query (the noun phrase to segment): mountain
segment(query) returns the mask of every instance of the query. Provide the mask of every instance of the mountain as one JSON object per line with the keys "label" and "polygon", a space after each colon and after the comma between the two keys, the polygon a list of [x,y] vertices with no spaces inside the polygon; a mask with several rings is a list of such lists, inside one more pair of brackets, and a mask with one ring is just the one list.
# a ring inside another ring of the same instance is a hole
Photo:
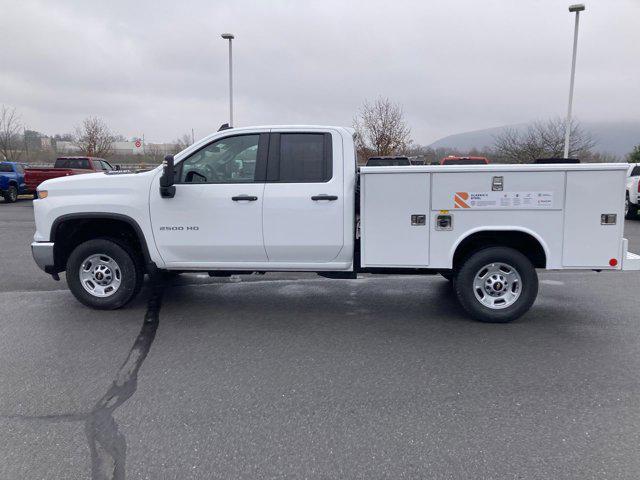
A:
{"label": "mountain", "polygon": [[[640,144],[640,120],[635,121],[625,121],[605,122],[585,121],[580,123],[583,129],[591,133],[597,141],[595,151],[612,154],[624,158],[632,149],[636,145]],[[500,134],[504,129],[511,128],[521,130],[526,128],[527,124],[523,123],[461,133],[444,137],[428,146],[435,148],[448,147],[464,151],[474,148],[480,149],[484,147],[491,147],[494,142],[494,136]]]}

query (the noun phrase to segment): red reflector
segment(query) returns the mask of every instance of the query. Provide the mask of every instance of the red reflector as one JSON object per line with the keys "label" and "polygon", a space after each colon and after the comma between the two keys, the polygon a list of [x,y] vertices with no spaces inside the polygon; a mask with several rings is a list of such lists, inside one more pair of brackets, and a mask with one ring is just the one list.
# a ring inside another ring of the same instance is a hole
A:
{"label": "red reflector", "polygon": [[617,266],[618,263],[617,259],[613,258],[611,260],[610,258],[609,265],[613,267]]}

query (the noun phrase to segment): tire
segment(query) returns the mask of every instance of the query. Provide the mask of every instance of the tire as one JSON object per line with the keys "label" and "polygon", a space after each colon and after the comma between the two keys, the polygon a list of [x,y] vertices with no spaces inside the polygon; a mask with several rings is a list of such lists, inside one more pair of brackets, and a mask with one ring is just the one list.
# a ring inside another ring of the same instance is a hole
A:
{"label": "tire", "polygon": [[10,203],[15,203],[17,200],[18,194],[18,190],[14,185],[10,185],[4,195],[5,202]]}
{"label": "tire", "polygon": [[504,247],[488,247],[478,251],[465,259],[458,271],[454,288],[459,301],[463,308],[475,319],[483,322],[494,323],[505,323],[515,320],[528,311],[536,299],[538,290],[538,279],[536,271],[531,261],[524,255],[515,249]]}
{"label": "tire", "polygon": [[638,206],[637,206],[630,202],[630,200],[628,192],[627,192],[625,200],[625,218],[629,220],[632,219],[636,219],[638,214]]}
{"label": "tire", "polygon": [[101,238],[87,241],[77,246],[69,256],[66,266],[66,277],[68,286],[73,295],[83,304],[92,308],[109,310],[121,308],[134,298],[139,292],[142,286],[144,275],[141,259],[129,245],[110,239]]}

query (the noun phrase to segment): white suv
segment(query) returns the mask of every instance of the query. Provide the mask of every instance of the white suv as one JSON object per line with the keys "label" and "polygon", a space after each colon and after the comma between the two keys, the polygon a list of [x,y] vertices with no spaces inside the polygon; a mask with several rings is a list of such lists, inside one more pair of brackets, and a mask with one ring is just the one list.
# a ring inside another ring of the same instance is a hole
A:
{"label": "white suv", "polygon": [[625,213],[626,219],[631,219],[636,218],[640,209],[640,164],[638,163],[629,165],[628,175],[626,187]]}

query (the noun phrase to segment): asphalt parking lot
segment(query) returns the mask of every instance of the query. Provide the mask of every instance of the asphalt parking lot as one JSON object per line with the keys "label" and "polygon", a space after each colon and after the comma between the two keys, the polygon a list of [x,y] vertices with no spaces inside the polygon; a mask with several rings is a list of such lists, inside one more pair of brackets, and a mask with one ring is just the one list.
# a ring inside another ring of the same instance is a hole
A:
{"label": "asphalt parking lot", "polygon": [[[120,311],[94,311],[80,305],[67,290],[64,280],[56,283],[35,267],[28,248],[34,229],[31,202],[25,199],[15,204],[0,204],[0,439],[0,479],[65,478],[445,478],[636,479],[640,477],[640,273],[542,273],[540,297],[528,315],[509,325],[490,325],[468,321],[455,302],[447,282],[439,277],[367,277],[356,280],[329,280],[310,275],[285,275],[214,280],[184,275],[163,287],[148,285],[134,304]],[[626,234],[632,249],[640,253],[640,221],[626,221]]]}

